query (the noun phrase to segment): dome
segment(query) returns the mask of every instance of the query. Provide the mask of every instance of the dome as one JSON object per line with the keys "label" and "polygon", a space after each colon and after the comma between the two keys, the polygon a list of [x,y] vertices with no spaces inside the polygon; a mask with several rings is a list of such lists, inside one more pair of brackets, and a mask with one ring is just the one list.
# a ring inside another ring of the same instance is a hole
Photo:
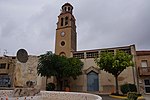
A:
{"label": "dome", "polygon": [[64,6],[70,6],[73,10],[73,6],[69,3],[65,3],[62,7],[62,10]]}

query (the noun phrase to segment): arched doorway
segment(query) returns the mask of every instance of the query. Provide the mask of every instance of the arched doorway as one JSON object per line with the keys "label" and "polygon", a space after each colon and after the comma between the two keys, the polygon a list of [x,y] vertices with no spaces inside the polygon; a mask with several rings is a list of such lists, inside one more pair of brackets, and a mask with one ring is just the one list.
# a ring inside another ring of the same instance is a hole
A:
{"label": "arched doorway", "polygon": [[87,91],[99,91],[99,81],[98,74],[96,72],[92,71],[90,71],[87,75]]}

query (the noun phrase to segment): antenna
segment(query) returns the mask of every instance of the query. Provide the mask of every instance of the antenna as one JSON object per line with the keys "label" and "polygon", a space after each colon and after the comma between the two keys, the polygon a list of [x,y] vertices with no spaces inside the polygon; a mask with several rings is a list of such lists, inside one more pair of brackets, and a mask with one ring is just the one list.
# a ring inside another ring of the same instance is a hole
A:
{"label": "antenna", "polygon": [[8,52],[5,48],[3,54],[4,55],[6,55]]}

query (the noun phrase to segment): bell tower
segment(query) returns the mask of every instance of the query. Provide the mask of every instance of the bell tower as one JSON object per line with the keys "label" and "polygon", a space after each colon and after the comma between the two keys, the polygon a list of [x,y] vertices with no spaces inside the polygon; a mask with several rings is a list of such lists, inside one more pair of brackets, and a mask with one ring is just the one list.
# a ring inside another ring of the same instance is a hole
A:
{"label": "bell tower", "polygon": [[75,19],[72,13],[73,11],[73,7],[70,3],[66,3],[62,6],[60,16],[59,14],[58,19],[56,31],[55,47],[55,54],[60,55],[67,56],[65,57],[70,57],[71,55],[71,51],[76,51],[77,39],[76,27],[75,23]]}

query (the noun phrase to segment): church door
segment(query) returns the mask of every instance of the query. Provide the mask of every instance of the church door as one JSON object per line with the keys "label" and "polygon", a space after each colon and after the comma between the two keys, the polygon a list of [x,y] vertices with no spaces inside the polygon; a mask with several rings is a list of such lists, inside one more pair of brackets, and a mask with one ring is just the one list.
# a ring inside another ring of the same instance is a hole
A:
{"label": "church door", "polygon": [[88,73],[87,76],[87,90],[90,91],[99,91],[99,81],[98,74],[93,71],[92,71]]}

